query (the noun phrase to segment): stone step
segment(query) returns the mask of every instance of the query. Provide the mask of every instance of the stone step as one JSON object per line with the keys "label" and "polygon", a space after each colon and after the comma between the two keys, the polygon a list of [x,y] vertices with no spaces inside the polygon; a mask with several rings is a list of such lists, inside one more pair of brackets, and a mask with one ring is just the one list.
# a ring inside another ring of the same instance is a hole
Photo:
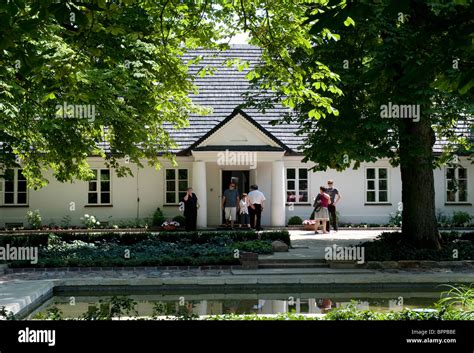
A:
{"label": "stone step", "polygon": [[280,263],[297,264],[301,263],[310,264],[327,264],[327,262],[325,259],[309,258],[263,258],[259,257],[259,264],[269,264]]}
{"label": "stone step", "polygon": [[292,263],[280,262],[278,263],[273,263],[259,264],[258,268],[261,269],[285,268],[329,268],[329,264],[325,263],[306,263],[302,262],[298,263]]}

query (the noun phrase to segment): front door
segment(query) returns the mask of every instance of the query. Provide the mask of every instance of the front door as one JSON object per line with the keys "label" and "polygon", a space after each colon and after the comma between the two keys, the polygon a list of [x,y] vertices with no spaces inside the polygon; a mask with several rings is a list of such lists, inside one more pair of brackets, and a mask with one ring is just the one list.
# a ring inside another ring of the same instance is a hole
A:
{"label": "front door", "polygon": [[[243,193],[248,193],[250,185],[249,184],[249,171],[243,170],[230,171],[228,170],[223,170],[222,173],[221,186],[222,184],[222,191],[221,195],[223,195],[225,190],[228,189],[230,183],[233,182],[236,184],[236,189],[238,190],[239,196]],[[223,209],[222,211],[221,219],[223,224],[225,224],[225,215]],[[238,224],[238,219],[237,222]]]}

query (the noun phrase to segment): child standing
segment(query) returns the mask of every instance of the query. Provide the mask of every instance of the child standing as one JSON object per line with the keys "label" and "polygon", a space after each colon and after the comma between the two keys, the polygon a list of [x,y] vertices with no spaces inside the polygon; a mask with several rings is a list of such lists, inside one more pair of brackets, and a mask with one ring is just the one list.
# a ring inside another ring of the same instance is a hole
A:
{"label": "child standing", "polygon": [[243,193],[239,203],[240,224],[239,227],[242,227],[242,225],[246,225],[249,229],[250,227],[250,217],[248,208],[250,205],[249,199],[247,194]]}

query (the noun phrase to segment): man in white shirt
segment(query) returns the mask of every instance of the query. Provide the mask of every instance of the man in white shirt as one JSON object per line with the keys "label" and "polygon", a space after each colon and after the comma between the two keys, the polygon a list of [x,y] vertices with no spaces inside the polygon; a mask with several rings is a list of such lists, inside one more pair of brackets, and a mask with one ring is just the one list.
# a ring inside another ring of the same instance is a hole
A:
{"label": "man in white shirt", "polygon": [[249,187],[251,191],[248,193],[249,203],[250,201],[250,206],[249,210],[250,216],[251,227],[257,230],[261,230],[261,214],[265,206],[264,203],[266,199],[263,193],[259,191],[257,185],[253,185]]}

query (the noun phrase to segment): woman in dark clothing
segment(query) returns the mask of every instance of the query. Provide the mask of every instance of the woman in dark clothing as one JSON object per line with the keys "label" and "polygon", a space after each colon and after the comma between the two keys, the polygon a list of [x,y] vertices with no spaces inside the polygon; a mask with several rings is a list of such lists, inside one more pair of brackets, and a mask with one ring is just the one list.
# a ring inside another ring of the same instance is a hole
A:
{"label": "woman in dark clothing", "polygon": [[184,205],[184,216],[186,220],[185,223],[185,231],[192,231],[196,230],[197,215],[198,201],[196,194],[194,194],[192,188],[188,188],[186,194],[183,199]]}

